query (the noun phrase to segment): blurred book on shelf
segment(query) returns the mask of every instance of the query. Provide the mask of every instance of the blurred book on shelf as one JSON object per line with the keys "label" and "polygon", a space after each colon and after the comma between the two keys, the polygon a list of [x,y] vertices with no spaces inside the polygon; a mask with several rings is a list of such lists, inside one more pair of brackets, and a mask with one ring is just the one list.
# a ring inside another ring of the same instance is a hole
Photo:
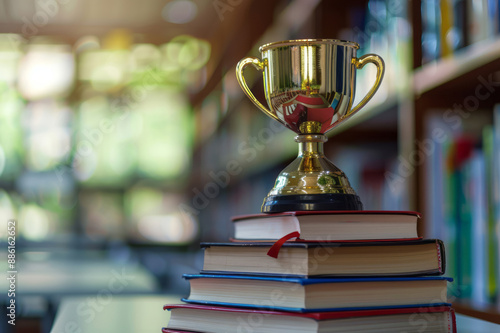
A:
{"label": "blurred book on shelf", "polygon": [[[341,38],[358,42],[360,46],[359,55],[370,53],[379,54],[389,66],[387,66],[383,82],[370,103],[371,106],[377,105],[383,102],[390,96],[407,88],[405,83],[410,76],[411,64],[411,26],[409,15],[408,3],[403,1],[370,0],[364,13],[355,12],[350,15],[356,18],[354,22],[355,28],[346,30],[341,33]],[[356,102],[360,100],[368,92],[375,76],[375,69],[368,66],[357,72]]]}
{"label": "blurred book on shelf", "polygon": [[406,211],[409,207],[408,186],[406,166],[409,162],[398,153],[397,146],[383,143],[369,144],[355,147],[350,145],[336,150],[336,154],[331,158],[340,169],[345,170],[351,184],[361,198],[365,210]]}
{"label": "blurred book on shelf", "polygon": [[[493,110],[478,110],[474,122],[447,122],[452,117],[431,116],[426,123],[427,140],[432,140],[432,152],[426,163],[426,184],[431,190],[426,200],[427,212],[427,236],[440,238],[445,242],[448,256],[448,274],[455,278],[457,289],[454,293],[456,297],[478,304],[494,303],[499,301],[499,293],[500,277],[498,265],[499,258],[500,220],[500,105],[496,105]],[[431,134],[438,132],[443,134],[439,138]]]}
{"label": "blurred book on shelf", "polygon": [[422,49],[422,65],[441,58],[451,56],[458,50],[466,46],[495,37],[499,32],[499,25],[500,13],[498,0],[421,0],[421,15],[422,33],[421,37]]}
{"label": "blurred book on shelf", "polygon": [[422,30],[421,40],[422,46],[422,63],[426,63],[435,60],[440,57],[441,39],[441,34],[440,29],[441,17],[439,0],[423,0],[421,4]]}

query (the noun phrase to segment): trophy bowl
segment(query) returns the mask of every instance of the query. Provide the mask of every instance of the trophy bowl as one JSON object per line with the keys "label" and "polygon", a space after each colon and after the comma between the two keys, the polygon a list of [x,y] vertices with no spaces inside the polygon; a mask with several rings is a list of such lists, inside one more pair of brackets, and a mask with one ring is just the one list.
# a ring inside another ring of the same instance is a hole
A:
{"label": "trophy bowl", "polygon": [[[356,113],[371,99],[380,85],[384,72],[384,62],[380,56],[373,54],[357,57],[358,43],[332,39],[303,39],[269,43],[260,47],[261,59],[254,57],[248,57],[241,60],[236,67],[236,75],[241,88],[254,104],[267,115],[298,134],[294,140],[299,143],[299,153],[297,158],[279,174],[272,189],[264,200],[261,212],[274,213],[287,211],[330,210],[362,210],[362,203],[350,185],[347,176],[324,156],[323,145],[327,140],[326,134]],[[354,107],[356,71],[369,62],[376,66],[377,72],[374,84],[363,99]],[[243,73],[244,69],[250,65],[263,73],[264,93],[268,108],[258,101],[246,83]]]}

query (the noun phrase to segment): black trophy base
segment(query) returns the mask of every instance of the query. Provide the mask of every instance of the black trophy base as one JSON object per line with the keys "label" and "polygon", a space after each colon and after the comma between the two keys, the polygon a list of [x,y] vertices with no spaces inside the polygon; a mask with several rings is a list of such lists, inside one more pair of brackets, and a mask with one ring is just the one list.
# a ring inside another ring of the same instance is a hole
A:
{"label": "black trophy base", "polygon": [[261,208],[262,213],[276,213],[292,211],[330,211],[353,210],[363,210],[363,206],[358,196],[354,194],[346,194],[337,193],[333,194],[320,194],[298,195],[274,195],[266,197]]}

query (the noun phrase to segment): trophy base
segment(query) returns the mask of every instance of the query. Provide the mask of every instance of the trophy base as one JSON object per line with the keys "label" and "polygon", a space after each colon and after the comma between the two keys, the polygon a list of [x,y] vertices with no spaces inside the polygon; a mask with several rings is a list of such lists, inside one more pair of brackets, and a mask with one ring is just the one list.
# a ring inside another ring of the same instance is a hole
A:
{"label": "trophy base", "polygon": [[352,210],[362,210],[363,206],[360,199],[351,187],[347,177],[344,173],[326,158],[323,152],[323,143],[327,141],[326,136],[319,134],[306,134],[297,136],[295,140],[299,143],[299,153],[296,159],[284,169],[280,173],[275,182],[275,186],[268,194],[261,208],[262,213],[275,213],[289,211],[329,211]]}
{"label": "trophy base", "polygon": [[329,211],[352,210],[363,210],[363,206],[359,197],[355,194],[335,193],[328,194],[315,194],[293,195],[273,195],[266,197],[260,211],[264,213],[277,213],[291,211]]}

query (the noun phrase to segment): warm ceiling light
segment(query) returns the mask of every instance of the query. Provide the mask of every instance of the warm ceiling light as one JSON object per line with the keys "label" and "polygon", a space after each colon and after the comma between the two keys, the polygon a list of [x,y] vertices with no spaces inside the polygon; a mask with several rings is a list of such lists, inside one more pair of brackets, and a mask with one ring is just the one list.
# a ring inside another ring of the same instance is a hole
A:
{"label": "warm ceiling light", "polygon": [[193,1],[189,0],[173,0],[165,5],[163,9],[161,14],[163,19],[168,22],[178,24],[184,24],[189,22],[193,20],[197,13],[197,5]]}

